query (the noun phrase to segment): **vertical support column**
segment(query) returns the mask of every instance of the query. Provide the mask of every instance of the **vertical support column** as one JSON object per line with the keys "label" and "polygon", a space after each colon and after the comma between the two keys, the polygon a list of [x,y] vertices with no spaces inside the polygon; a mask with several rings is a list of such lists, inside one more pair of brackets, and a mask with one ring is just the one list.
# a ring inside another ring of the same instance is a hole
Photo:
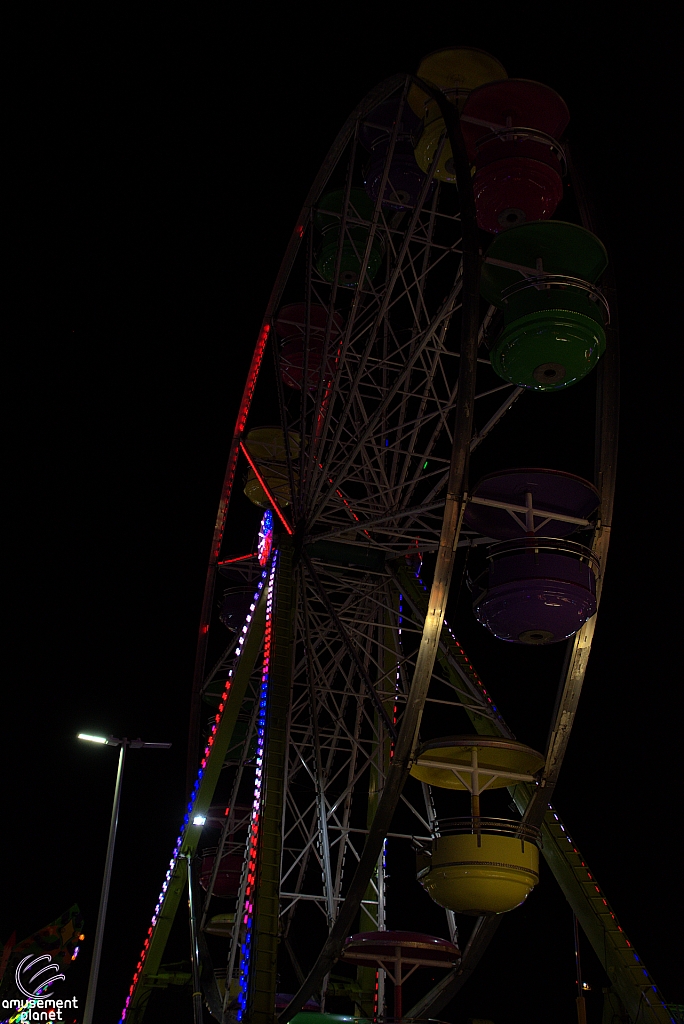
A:
{"label": "vertical support column", "polygon": [[291,686],[296,596],[292,570],[292,546],[289,538],[284,537],[279,541],[278,559],[272,615],[272,627],[269,663],[264,768],[265,789],[259,830],[258,871],[255,899],[255,929],[250,976],[249,1010],[247,1017],[251,1024],[272,1024],[275,1020],[275,1005],[279,927],[279,900],[285,767],[287,748],[287,719]]}
{"label": "vertical support column", "polygon": [[[375,1020],[379,1016],[384,1016],[385,1002],[385,971],[379,967],[357,967],[357,979],[358,992],[355,998],[355,1015]],[[359,926],[359,931],[382,931],[386,929],[385,910],[385,881],[386,841],[378,860],[376,870],[367,889],[365,898],[362,902]],[[377,792],[369,798],[369,806],[377,805]],[[373,920],[370,906],[376,904],[377,918]],[[369,811],[368,820],[373,820]],[[389,750],[389,737],[386,745]]]}
{"label": "vertical support column", "polygon": [[317,797],[319,840],[323,865],[324,891],[327,901],[328,928],[332,927],[335,916],[334,883],[333,884],[329,836],[327,824],[327,809],[325,797],[325,785],[323,759],[321,748],[318,715],[317,699],[314,681],[315,675],[309,617],[305,596],[305,587],[302,585],[302,611],[304,622],[304,637],[306,648],[309,693],[314,743],[315,767],[315,780]]}
{"label": "vertical support column", "polygon": [[478,766],[478,757],[477,750],[474,746],[471,752],[471,764],[472,770],[470,774],[471,782],[471,813],[473,829],[478,836],[477,843],[478,847],[481,846],[480,798],[480,788]]}
{"label": "vertical support column", "polygon": [[[386,692],[397,688],[398,680],[399,649],[397,632],[400,610],[400,594],[393,587],[387,596],[391,596],[392,610],[385,609],[378,627],[380,647],[378,661],[382,665],[384,680],[380,689]],[[378,737],[370,767],[367,816],[367,828],[371,826],[388,771],[391,754],[391,738],[384,729],[381,717],[376,710],[374,714],[374,726]],[[361,903],[359,931],[385,930],[384,883],[386,849],[384,845]],[[355,1010],[360,1016],[373,1017],[384,1013],[384,973],[380,968],[357,967],[357,981],[359,988]],[[396,722],[396,706],[395,693],[382,700],[389,721]],[[376,904],[376,914],[374,919],[371,908],[372,904]]]}
{"label": "vertical support column", "polygon": [[579,942],[579,929],[577,916],[573,912],[574,943],[577,983],[577,995],[576,1000],[578,1024],[587,1024],[586,1007],[584,993],[581,965]]}
{"label": "vertical support column", "polygon": [[394,987],[394,1016],[397,1021],[401,1021],[403,1014],[402,981],[402,949],[398,945],[395,949],[395,964]]}

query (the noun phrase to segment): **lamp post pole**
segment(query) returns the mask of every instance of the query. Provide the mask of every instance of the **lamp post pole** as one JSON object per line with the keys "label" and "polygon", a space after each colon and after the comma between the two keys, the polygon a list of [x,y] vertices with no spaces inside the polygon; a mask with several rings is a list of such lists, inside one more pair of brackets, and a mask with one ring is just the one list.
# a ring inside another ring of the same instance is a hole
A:
{"label": "lamp post pole", "polygon": [[117,828],[127,741],[125,737],[121,743],[118,762],[118,767],[108,842],[103,883],[99,907],[93,954],[89,978],[84,1015],[84,1024],[92,1024],[94,1007],[101,955],[102,946],[112,867],[115,840]]}
{"label": "lamp post pole", "polygon": [[193,991],[192,995],[193,1005],[193,1018],[194,1024],[202,1024],[202,995],[200,975],[199,950],[197,932],[197,914],[194,867],[191,855],[186,855],[187,863],[189,906],[192,955],[192,973]]}
{"label": "lamp post pole", "polygon": [[128,746],[139,748],[170,748],[171,744],[165,743],[146,743],[139,739],[129,741],[125,736],[121,739],[113,736],[105,737],[97,737],[81,733],[78,738],[93,742],[120,747],[113,805],[106,856],[103,883],[100,901],[84,1014],[83,1024],[92,1024],[98,979],[106,916],[120,803],[126,750]]}

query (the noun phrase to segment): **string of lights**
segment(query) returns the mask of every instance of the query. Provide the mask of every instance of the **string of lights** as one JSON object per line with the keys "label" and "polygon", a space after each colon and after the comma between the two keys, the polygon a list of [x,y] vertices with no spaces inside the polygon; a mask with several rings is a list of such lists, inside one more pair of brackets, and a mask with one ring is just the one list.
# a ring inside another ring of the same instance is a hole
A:
{"label": "string of lights", "polygon": [[[650,1006],[650,999],[646,991],[653,991],[661,1006],[667,1009],[667,1005],[647,971],[643,968],[641,960],[637,954],[611,909],[604,894],[597,884],[582,855],[574,845],[559,817],[557,812],[549,803],[549,810],[558,826],[562,832],[564,840],[570,845],[571,852],[579,858],[581,870],[586,873],[587,881],[591,884],[614,924],[615,928],[641,969],[646,979],[643,997]],[[477,674],[464,650],[445,619],[444,627],[458,651],[459,659],[471,680],[475,683],[486,700],[491,710],[503,724],[504,721],[494,701],[489,695],[481,680]],[[415,572],[416,578],[425,592],[427,588],[421,579],[419,572]],[[676,1024],[673,1016],[672,1021]]]}
{"label": "string of lights", "polygon": [[240,450],[239,443],[244,431],[263,357],[270,329],[270,324],[264,324],[259,334],[237,418],[232,445],[222,492],[212,551],[212,559],[218,560],[225,527],[229,501],[232,490]]}
{"label": "string of lights", "polygon": [[[264,755],[267,733],[268,682],[272,628],[273,588],[278,554],[276,550],[269,567],[264,570],[237,643],[234,666],[229,673],[214,722],[211,729],[183,821],[133,978],[120,1019],[120,1024],[125,1020],[149,950],[153,934],[161,915],[168,890],[181,858],[189,824],[203,824],[203,820],[193,818],[201,783],[211,756],[216,734],[222,718],[230,692],[232,678],[249,632],[256,605],[268,578],[266,601],[266,620],[264,638],[264,656],[259,701],[255,785],[248,842],[247,873],[242,921],[245,933],[240,948],[238,1005],[237,1018],[240,1022],[246,1018],[255,905],[254,896],[257,877],[257,861],[262,798]],[[606,909],[622,942],[645,977],[643,998],[650,1006],[654,995],[658,1003],[667,1008],[657,988],[624,932],[608,902],[554,808],[549,804],[549,811],[569,848],[567,852],[578,860],[578,866]],[[504,723],[497,708],[445,619],[444,625],[457,652],[458,660],[478,687],[494,714]],[[374,1016],[379,1012],[380,978],[376,972]],[[403,595],[400,595],[400,630],[403,617]],[[427,590],[417,571],[414,575],[422,588]],[[384,870],[386,854],[386,841],[382,856]],[[20,1018],[15,1012],[8,1024]],[[397,710],[395,701],[394,716],[395,722]]]}
{"label": "string of lights", "polygon": [[[650,1006],[651,1000],[647,992],[652,991],[661,1005],[667,1007],[653,980],[645,969],[619,923],[604,894],[589,870],[581,854],[574,844],[554,807],[549,802],[548,809],[558,827],[562,833],[562,838],[569,844],[571,853],[577,857],[579,864],[572,866],[576,874],[578,869],[584,874],[609,914],[626,948],[644,974],[646,981],[644,988],[643,997]],[[498,719],[505,723],[491,697],[445,619],[444,624],[450,638],[458,653],[458,657],[469,677],[478,687]],[[423,590],[427,590],[417,571],[415,575]],[[677,1024],[672,1017],[673,1024]]]}
{"label": "string of lights", "polygon": [[123,1009],[119,1020],[119,1024],[126,1019],[146,959],[149,951],[153,935],[161,916],[167,894],[173,878],[183,861],[184,847],[187,841],[187,831],[189,823],[200,826],[204,824],[204,817],[195,814],[197,799],[201,789],[202,781],[211,757],[217,731],[221,722],[228,700],[234,675],[248,635],[257,603],[261,596],[268,573],[265,569],[255,591],[250,608],[237,643],[233,667],[229,672],[216,716],[211,728],[179,833],[157,901]]}
{"label": "string of lights", "polygon": [[[451,641],[455,647],[457,652],[456,656],[461,665],[471,680],[478,688],[489,705],[496,718],[504,725],[504,721],[492,699],[473,666],[449,625],[446,619],[444,619],[443,626],[447,631]],[[427,588],[423,582],[418,571],[415,576],[423,590],[427,592]]]}
{"label": "string of lights", "polygon": [[257,727],[256,765],[255,784],[248,841],[247,870],[244,910],[242,921],[245,931],[240,950],[238,1007],[237,1020],[242,1021],[245,1017],[249,991],[249,978],[254,916],[254,896],[257,878],[259,834],[261,814],[264,756],[266,740],[269,673],[272,632],[272,621],[274,582],[278,559],[277,550],[273,557],[269,576],[264,639],[264,652]]}
{"label": "string of lights", "polygon": [[[586,882],[597,894],[593,899],[600,899],[607,913],[614,923],[615,928],[626,948],[645,978],[642,995],[645,1001],[651,1006],[652,999],[648,992],[654,992],[657,1000],[670,1013],[668,1008],[655,984],[619,923],[601,888],[590,871],[582,855],[569,835],[552,803],[548,803],[548,810],[553,819],[554,823],[563,834],[561,838],[569,844],[570,849],[566,851],[566,859],[570,860],[569,854],[575,855],[578,863],[571,865],[575,873],[586,877]],[[672,1024],[677,1024],[675,1018],[671,1016]],[[547,829],[550,824],[547,816]]]}

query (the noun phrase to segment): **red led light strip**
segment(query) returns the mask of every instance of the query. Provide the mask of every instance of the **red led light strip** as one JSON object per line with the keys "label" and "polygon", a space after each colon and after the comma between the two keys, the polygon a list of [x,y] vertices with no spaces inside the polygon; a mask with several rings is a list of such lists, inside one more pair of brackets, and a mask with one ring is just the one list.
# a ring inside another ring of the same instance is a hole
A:
{"label": "red led light strip", "polygon": [[[579,850],[575,847],[572,841],[553,806],[549,802],[548,809],[556,824],[565,835],[561,836],[569,843],[573,854],[577,856],[580,863],[579,867],[572,865],[573,874],[586,874],[587,882],[583,882],[584,885],[589,884],[597,894],[625,944],[632,952],[635,962],[639,965],[646,980],[642,994],[646,1002],[651,1006],[651,1001],[646,993],[650,988],[662,1006],[667,1007],[651,977],[644,967],[641,960],[634,950],[632,944],[627,938],[625,934],[600,887],[596,884],[596,880],[588,869]],[[598,897],[587,897],[588,901]]]}
{"label": "red led light strip", "polygon": [[183,821],[164,880],[136,968],[125,1004],[119,1019],[119,1024],[123,1022],[126,1018],[146,960],[154,930],[156,928],[166,895],[181,856],[187,828],[194,812],[195,803],[214,743],[214,739],[226,707],[232,684],[232,678],[249,631],[253,615],[268,574],[268,569],[261,573],[261,580],[257,585],[252,604],[237,645],[234,664],[228,673],[218,710],[211,728]]}
{"label": "red led light strip", "polygon": [[[362,522],[352,507],[339,488],[336,488],[336,493],[348,510],[356,522],[362,525]],[[365,529],[363,529],[364,534],[371,540],[371,534]],[[333,482],[333,478],[329,476],[328,481],[331,485]],[[321,463],[319,463],[319,468],[322,469],[323,467]]]}
{"label": "red led light strip", "polygon": [[262,476],[244,443],[240,440],[240,447],[255,475],[258,481],[272,505],[274,510],[278,516],[290,537],[295,533],[281,510],[275,497]]}
{"label": "red led light strip", "polygon": [[215,530],[212,551],[212,559],[217,561],[224,532],[229,501],[237,465],[240,440],[244,431],[260,368],[271,324],[264,324],[258,337],[236,422],[229,459],[225,475]]}
{"label": "red led light strip", "polygon": [[248,842],[247,869],[244,903],[242,910],[245,933],[240,951],[238,1008],[236,1016],[238,1021],[244,1021],[248,1006],[250,979],[250,961],[253,950],[252,946],[255,892],[256,887],[260,823],[262,806],[262,789],[265,781],[263,775],[267,728],[267,709],[272,633],[272,622],[274,583],[278,557],[277,551],[271,563],[266,610],[262,680],[259,699],[260,705],[257,734],[255,785]]}
{"label": "red led light strip", "polygon": [[[259,334],[253,355],[236,422],[226,469],[212,542],[203,598],[193,681],[193,694],[198,695],[204,673],[208,637],[212,608],[217,564],[225,528],[227,513],[238,461],[240,440],[244,431],[267,341],[270,330],[270,324],[264,324]],[[196,708],[191,714],[191,724],[198,713]],[[191,728],[190,745],[194,744],[194,735]]]}

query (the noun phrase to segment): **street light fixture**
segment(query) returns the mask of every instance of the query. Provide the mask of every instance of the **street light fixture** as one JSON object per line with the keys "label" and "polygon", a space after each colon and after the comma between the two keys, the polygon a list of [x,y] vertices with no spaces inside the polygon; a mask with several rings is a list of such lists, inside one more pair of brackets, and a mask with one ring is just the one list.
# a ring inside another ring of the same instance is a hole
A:
{"label": "street light fixture", "polygon": [[117,775],[105,866],[104,876],[97,923],[84,1015],[83,1024],[92,1024],[94,1007],[99,971],[106,913],[112,868],[114,847],[117,828],[126,748],[148,748],[167,749],[171,747],[170,743],[143,742],[140,738],[133,740],[111,736],[103,737],[85,733],[78,733],[78,739],[100,744],[120,747]]}

